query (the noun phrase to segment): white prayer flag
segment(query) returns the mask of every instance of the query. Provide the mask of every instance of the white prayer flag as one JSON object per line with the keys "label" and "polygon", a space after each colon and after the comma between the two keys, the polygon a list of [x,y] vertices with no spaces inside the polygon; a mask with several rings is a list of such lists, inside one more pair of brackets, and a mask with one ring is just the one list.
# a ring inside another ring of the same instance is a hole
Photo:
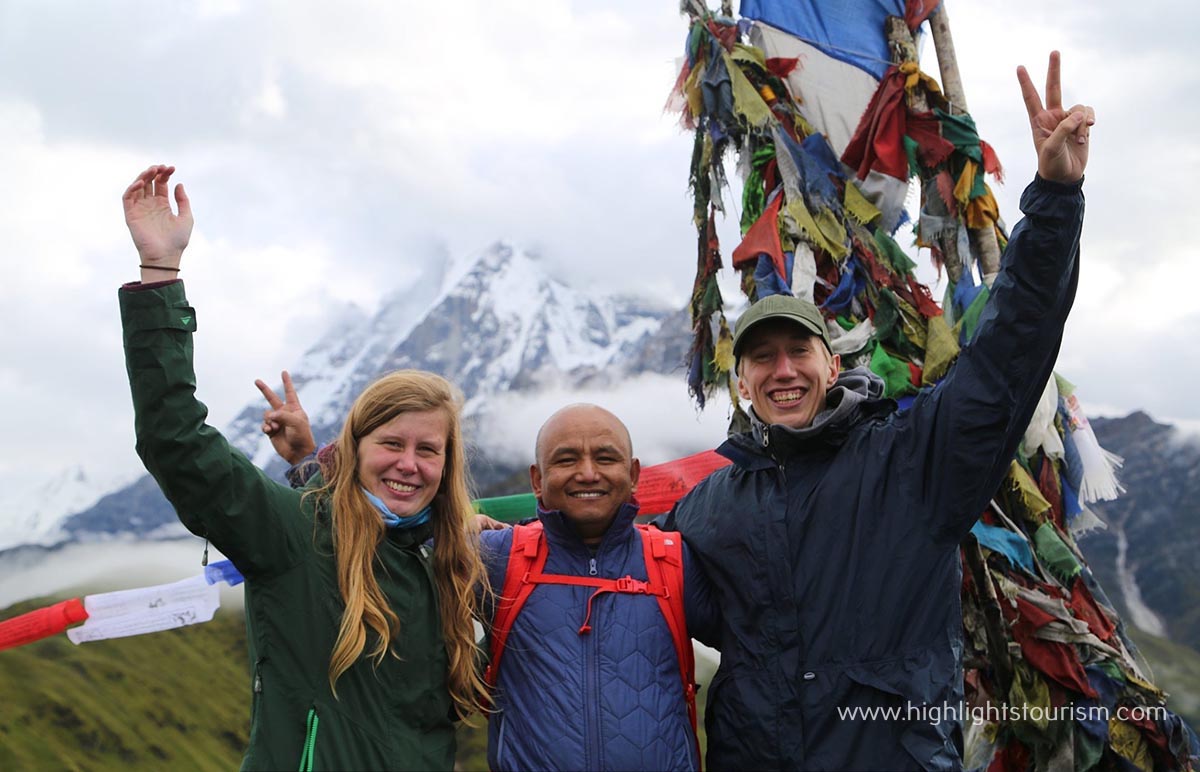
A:
{"label": "white prayer flag", "polygon": [[86,596],[83,603],[89,617],[83,625],[67,631],[67,635],[74,644],[91,641],[124,637],[166,630],[209,621],[220,604],[219,589],[215,584],[210,585],[203,574],[169,584]]}

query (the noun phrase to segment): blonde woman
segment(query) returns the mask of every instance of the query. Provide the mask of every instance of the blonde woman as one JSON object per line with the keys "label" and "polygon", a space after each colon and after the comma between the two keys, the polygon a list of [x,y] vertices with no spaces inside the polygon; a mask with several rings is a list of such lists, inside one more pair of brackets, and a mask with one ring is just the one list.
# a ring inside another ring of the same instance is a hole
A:
{"label": "blonde woman", "polygon": [[139,175],[123,194],[125,217],[139,255],[142,281],[122,287],[119,293],[139,455],[189,530],[208,539],[246,575],[247,638],[252,668],[252,727],[242,769],[452,769],[455,748],[453,720],[478,708],[484,690],[476,671],[473,618],[477,587],[484,578],[471,523],[457,390],[437,375],[415,371],[394,372],[371,384],[355,401],[336,444],[324,484],[301,494],[269,479],[205,422],[206,409],[196,398],[191,344],[197,321],[178,278],[180,261],[194,222],[183,186],[175,186],[178,214],[173,213],[167,193],[173,167],[154,165]]}

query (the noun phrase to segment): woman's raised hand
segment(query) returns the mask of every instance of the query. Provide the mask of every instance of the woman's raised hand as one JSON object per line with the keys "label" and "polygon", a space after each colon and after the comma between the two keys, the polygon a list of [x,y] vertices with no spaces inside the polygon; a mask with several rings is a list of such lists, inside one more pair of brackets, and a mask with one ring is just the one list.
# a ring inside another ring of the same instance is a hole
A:
{"label": "woman's raised hand", "polygon": [[[176,185],[174,193],[179,214],[173,212],[168,196],[169,180],[175,170],[173,166],[155,165],[145,170],[127,187],[122,198],[126,222],[139,255],[144,281],[173,277],[178,270],[182,253],[188,245],[193,226],[193,218],[189,200],[181,184]],[[146,276],[147,269],[154,271],[156,275]]]}

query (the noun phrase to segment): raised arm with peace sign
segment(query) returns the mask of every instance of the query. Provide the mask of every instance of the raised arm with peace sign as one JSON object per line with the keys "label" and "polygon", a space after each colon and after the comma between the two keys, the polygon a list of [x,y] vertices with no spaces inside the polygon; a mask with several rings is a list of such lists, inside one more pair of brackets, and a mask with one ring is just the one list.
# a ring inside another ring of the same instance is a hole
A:
{"label": "raised arm with peace sign", "polygon": [[1052,51],[1049,58],[1044,104],[1026,69],[1018,66],[1017,74],[1030,122],[1035,149],[1038,157],[1038,174],[1045,179],[1058,182],[1072,183],[1082,179],[1088,160],[1090,127],[1095,123],[1094,111],[1090,106],[1077,104],[1068,109],[1062,108],[1061,59],[1059,51]]}

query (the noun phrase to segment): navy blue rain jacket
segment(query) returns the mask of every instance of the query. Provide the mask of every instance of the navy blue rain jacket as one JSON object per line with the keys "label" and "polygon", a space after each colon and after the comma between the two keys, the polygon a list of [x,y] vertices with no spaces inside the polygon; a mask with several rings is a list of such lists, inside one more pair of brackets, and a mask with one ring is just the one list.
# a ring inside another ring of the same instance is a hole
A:
{"label": "navy blue rain jacket", "polygon": [[864,378],[843,374],[855,390],[839,385],[830,390],[826,411],[806,430],[759,424],[752,433],[734,436],[718,450],[734,464],[714,473],[677,505],[665,527],[680,530],[709,577],[722,614],[720,669],[709,691],[706,711],[709,769],[960,769],[962,728],[945,707],[956,709],[962,698],[959,546],[1002,480],[1053,367],[1077,283],[1077,257],[1084,205],[1081,187],[1037,180],[1026,189],[1020,203],[1026,217],[1014,230],[976,336],[938,387],[921,393],[905,413],[867,387]]}
{"label": "navy blue rain jacket", "polygon": [[[591,605],[590,634],[579,634],[593,588],[542,584],[533,590],[513,623],[500,665],[494,706],[497,711],[489,720],[488,762],[491,770],[694,770],[699,767],[682,689],[679,665],[670,631],[654,596],[608,593],[597,596]],[[647,579],[641,539],[634,530],[635,506],[624,505],[594,554],[560,512],[539,511],[549,549],[544,573]],[[708,585],[685,546],[684,553],[685,610],[690,634],[703,641],[713,641],[716,620]],[[494,591],[502,591],[512,540],[512,529],[481,532],[481,551]]]}

